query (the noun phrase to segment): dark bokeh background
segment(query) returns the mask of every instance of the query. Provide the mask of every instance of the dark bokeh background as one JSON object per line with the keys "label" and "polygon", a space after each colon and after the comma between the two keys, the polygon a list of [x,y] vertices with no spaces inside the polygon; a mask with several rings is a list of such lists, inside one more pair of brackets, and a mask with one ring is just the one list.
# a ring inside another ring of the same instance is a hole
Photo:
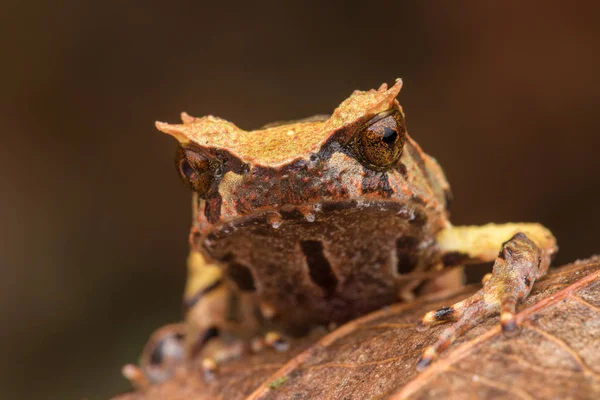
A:
{"label": "dark bokeh background", "polygon": [[454,189],[453,222],[459,224],[526,220],[543,222],[555,232],[561,247],[558,264],[599,252],[600,205],[599,108],[600,81],[598,7],[580,2],[497,2],[435,2],[336,4],[329,2],[257,8],[252,1],[242,5],[226,2],[150,5],[144,2],[7,2],[0,16],[1,79],[0,270],[0,398],[102,398],[129,388],[120,375],[121,364],[134,361],[151,330],[179,317],[189,215],[189,193],[178,180],[172,164],[175,141],[153,129],[154,119],[176,122],[182,109],[194,115],[216,114],[251,129],[267,122],[329,112],[355,89],[369,89],[402,76],[406,84],[399,98],[407,113],[410,134],[442,163]]}

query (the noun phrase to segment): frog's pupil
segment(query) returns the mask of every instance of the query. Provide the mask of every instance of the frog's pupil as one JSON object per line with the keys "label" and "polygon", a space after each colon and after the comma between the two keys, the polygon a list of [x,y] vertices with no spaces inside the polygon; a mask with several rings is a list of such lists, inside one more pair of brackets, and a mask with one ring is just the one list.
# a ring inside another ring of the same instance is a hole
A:
{"label": "frog's pupil", "polygon": [[183,174],[188,180],[192,179],[195,172],[187,160],[183,159],[181,163],[181,170]]}
{"label": "frog's pupil", "polygon": [[382,139],[384,143],[391,147],[396,141],[398,135],[396,130],[393,129],[389,127],[385,127],[384,129],[384,133]]}

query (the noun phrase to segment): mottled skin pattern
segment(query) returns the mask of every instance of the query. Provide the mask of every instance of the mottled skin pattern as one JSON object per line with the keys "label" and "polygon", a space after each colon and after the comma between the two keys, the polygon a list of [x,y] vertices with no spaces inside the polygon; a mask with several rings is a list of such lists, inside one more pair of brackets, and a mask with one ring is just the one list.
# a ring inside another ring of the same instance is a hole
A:
{"label": "mottled skin pattern", "polygon": [[[195,191],[190,239],[189,277],[184,298],[187,359],[206,357],[225,359],[237,352],[230,350],[238,337],[248,341],[271,330],[293,335],[303,334],[313,326],[340,323],[395,302],[409,300],[417,293],[459,283],[442,277],[451,267],[469,263],[496,260],[492,276],[481,291],[464,302],[426,314],[421,323],[425,325],[442,321],[455,321],[426,352],[417,367],[424,368],[459,335],[487,315],[501,312],[504,331],[515,330],[513,315],[516,304],[528,295],[534,280],[546,272],[557,244],[549,231],[538,224],[490,224],[479,227],[453,227],[448,219],[449,186],[439,165],[408,136],[401,107],[396,99],[402,85],[399,79],[390,89],[384,84],[378,90],[356,91],[329,116],[272,125],[257,131],[245,131],[224,120],[210,116],[198,119],[182,113],[183,125],[156,124],[159,129],[175,137],[182,146],[176,162],[183,179]],[[156,346],[147,349],[141,371],[130,365],[125,374],[138,386],[161,380],[172,371],[172,362],[159,374],[152,371],[166,363]],[[214,362],[205,361],[203,365],[216,366]]]}

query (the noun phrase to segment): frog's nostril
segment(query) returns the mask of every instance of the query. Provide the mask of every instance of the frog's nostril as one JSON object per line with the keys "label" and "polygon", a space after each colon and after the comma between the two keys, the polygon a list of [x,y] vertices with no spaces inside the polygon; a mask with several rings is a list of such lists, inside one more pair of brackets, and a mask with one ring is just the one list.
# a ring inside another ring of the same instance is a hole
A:
{"label": "frog's nostril", "polygon": [[300,246],[306,258],[306,262],[308,267],[310,276],[313,282],[324,290],[326,297],[331,297],[335,292],[338,280],[333,271],[330,264],[325,255],[323,249],[323,244],[319,241],[310,240],[300,242]]}

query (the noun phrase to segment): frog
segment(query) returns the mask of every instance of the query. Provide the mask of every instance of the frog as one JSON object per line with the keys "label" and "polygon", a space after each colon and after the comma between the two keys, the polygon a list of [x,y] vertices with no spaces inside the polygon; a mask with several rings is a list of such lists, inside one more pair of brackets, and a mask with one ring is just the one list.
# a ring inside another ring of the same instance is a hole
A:
{"label": "frog", "polygon": [[182,124],[155,123],[157,128],[178,141],[175,163],[180,179],[192,190],[192,222],[189,236],[188,277],[184,294],[184,322],[161,330],[152,336],[142,355],[140,368],[129,364],[123,372],[137,387],[166,380],[175,373],[177,365],[201,358],[203,370],[216,372],[218,364],[241,353],[239,342],[251,342],[265,334],[267,344],[284,346],[286,337],[306,335],[312,327],[340,324],[397,302],[409,302],[419,295],[461,287],[465,265],[493,262],[492,274],[487,274],[481,289],[463,301],[426,313],[417,325],[423,329],[439,323],[448,324],[434,343],[427,344],[415,368],[425,370],[454,340],[486,318],[498,315],[502,331],[509,336],[518,329],[515,317],[516,308],[529,294],[535,281],[545,274],[558,247],[554,236],[544,225],[529,222],[457,226],[451,225],[449,207],[453,196],[442,167],[408,135],[405,113],[397,99],[403,83],[399,78],[391,85],[383,84],[377,89],[353,92],[331,114],[269,124],[256,130],[243,130],[227,120],[210,115],[199,118],[181,113]]}

